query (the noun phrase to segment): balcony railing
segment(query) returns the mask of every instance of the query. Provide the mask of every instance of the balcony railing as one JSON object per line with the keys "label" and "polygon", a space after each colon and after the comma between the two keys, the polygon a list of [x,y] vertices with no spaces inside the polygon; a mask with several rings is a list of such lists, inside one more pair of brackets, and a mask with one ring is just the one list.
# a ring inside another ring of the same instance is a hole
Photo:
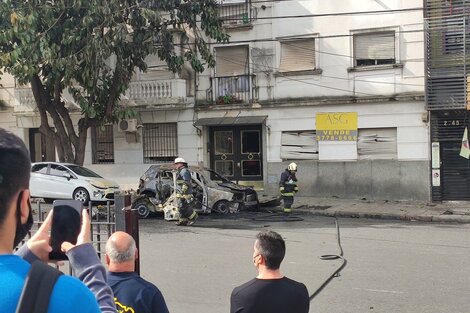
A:
{"label": "balcony railing", "polygon": [[255,76],[247,74],[245,75],[234,76],[216,77],[211,78],[211,87],[208,93],[208,101],[220,105],[242,103],[251,103],[255,98]]}
{"label": "balcony railing", "polygon": [[33,93],[30,87],[19,87],[14,89],[14,99],[15,97],[14,106],[14,111],[17,112],[30,112],[35,111],[36,107],[36,103],[34,98]]}
{"label": "balcony railing", "polygon": [[161,80],[143,81],[139,81],[131,82],[128,89],[126,93],[126,97],[131,100],[154,100],[175,99],[182,98],[186,97],[186,81],[183,79],[173,79],[171,80]]}
{"label": "balcony railing", "polygon": [[[128,99],[130,105],[149,104],[172,104],[181,102],[186,96],[186,81],[183,79],[173,79],[169,80],[164,80],[142,81],[131,82],[127,91],[123,99]],[[30,87],[20,87],[15,89],[15,104],[14,108],[15,112],[30,112],[36,110],[36,103],[32,91]],[[64,91],[63,98],[66,102],[73,103],[74,101],[71,95],[66,91]]]}
{"label": "balcony railing", "polygon": [[252,22],[253,18],[251,0],[219,0],[219,6],[218,10],[219,12],[219,16],[223,22],[223,26],[230,26],[235,27],[239,26],[248,25]]}

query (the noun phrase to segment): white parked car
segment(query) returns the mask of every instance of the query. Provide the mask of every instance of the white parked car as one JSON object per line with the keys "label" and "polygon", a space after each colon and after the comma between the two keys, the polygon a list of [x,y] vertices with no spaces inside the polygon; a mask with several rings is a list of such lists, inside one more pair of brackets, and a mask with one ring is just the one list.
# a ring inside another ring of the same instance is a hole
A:
{"label": "white parked car", "polygon": [[73,164],[50,162],[32,163],[32,170],[30,184],[31,197],[43,198],[46,203],[51,203],[56,199],[73,199],[81,201],[85,206],[90,200],[93,202],[103,202],[114,199],[114,192],[119,190],[118,184],[104,178],[87,168]]}

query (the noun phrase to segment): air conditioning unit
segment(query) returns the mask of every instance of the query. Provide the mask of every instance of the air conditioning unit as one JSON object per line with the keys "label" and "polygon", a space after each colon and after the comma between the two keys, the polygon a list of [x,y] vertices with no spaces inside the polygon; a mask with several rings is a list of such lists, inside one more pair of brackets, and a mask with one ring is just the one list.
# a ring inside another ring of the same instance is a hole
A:
{"label": "air conditioning unit", "polygon": [[136,132],[137,130],[138,122],[137,124],[137,119],[124,119],[120,121],[118,127],[120,132]]}

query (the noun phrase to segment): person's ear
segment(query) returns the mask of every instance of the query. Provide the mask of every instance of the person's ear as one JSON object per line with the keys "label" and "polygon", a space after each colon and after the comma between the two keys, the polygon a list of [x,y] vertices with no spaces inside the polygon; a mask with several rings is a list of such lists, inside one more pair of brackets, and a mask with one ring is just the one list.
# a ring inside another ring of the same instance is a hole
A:
{"label": "person's ear", "polygon": [[136,247],[135,254],[135,259],[136,261],[139,257],[138,249]]}
{"label": "person's ear", "polygon": [[110,259],[108,255],[106,253],[105,255],[105,262],[108,267],[110,263]]}
{"label": "person's ear", "polygon": [[30,192],[28,188],[21,193],[20,205],[21,219],[21,223],[23,224],[27,222],[30,213],[31,214],[32,214],[31,210],[30,197]]}

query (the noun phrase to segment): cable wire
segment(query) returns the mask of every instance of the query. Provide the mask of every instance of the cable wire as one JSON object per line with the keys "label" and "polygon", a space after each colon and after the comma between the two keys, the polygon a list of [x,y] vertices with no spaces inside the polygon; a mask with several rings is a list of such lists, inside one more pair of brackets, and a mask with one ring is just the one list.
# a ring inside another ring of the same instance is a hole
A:
{"label": "cable wire", "polygon": [[337,242],[339,250],[339,254],[323,255],[319,258],[322,260],[341,260],[342,262],[338,268],[321,284],[319,288],[318,288],[311,294],[309,298],[311,302],[327,285],[328,285],[333,278],[338,277],[342,269],[346,266],[347,262],[347,261],[343,256],[343,249],[341,244],[340,235],[339,223],[338,222],[337,217],[335,217],[335,221],[337,238]]}

